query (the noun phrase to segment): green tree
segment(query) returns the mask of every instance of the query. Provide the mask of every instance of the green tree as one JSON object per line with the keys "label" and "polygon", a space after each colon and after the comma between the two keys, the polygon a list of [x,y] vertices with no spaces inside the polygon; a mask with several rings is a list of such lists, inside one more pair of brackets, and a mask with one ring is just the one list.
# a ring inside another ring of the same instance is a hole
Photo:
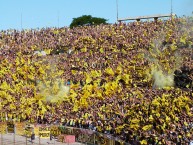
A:
{"label": "green tree", "polygon": [[95,17],[93,17],[90,15],[82,15],[82,16],[75,18],[73,18],[73,20],[70,25],[70,28],[77,27],[77,26],[92,25],[107,24],[107,19]]}

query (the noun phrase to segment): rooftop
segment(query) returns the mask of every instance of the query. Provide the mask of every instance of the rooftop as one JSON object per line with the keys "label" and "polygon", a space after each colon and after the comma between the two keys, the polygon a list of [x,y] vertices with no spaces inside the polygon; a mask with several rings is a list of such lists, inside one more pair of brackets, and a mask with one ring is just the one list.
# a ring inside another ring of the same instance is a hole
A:
{"label": "rooftop", "polygon": [[140,21],[142,19],[150,19],[154,18],[155,19],[167,17],[176,16],[176,14],[172,14],[174,13],[170,14],[161,14],[153,15],[145,16],[131,17],[120,19],[117,20],[120,21],[124,21],[131,20],[135,20]]}

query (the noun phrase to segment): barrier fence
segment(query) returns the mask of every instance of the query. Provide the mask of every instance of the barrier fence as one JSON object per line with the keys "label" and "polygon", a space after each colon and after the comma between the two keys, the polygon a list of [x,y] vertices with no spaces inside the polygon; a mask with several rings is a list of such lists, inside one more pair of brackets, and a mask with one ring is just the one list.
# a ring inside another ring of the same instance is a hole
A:
{"label": "barrier fence", "polygon": [[[50,139],[50,140],[55,139],[59,142],[71,143],[71,138],[73,141],[73,137],[76,142],[88,144],[93,145],[130,145],[121,140],[111,136],[111,135],[99,133],[88,129],[77,128],[64,126],[56,125],[45,125],[33,124],[29,124],[24,122],[20,123],[6,122],[0,122],[0,129],[1,137],[3,134],[12,133],[16,135],[24,136],[27,138],[35,139],[35,136],[38,136],[39,138]],[[67,135],[70,138],[66,138]]]}

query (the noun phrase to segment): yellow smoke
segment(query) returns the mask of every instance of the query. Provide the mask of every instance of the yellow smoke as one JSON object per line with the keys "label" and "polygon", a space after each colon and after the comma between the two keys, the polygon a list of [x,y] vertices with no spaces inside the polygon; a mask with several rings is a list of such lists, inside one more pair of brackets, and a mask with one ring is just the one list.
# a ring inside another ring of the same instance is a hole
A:
{"label": "yellow smoke", "polygon": [[159,67],[152,66],[151,69],[151,74],[153,82],[153,88],[161,88],[159,89],[167,87],[173,87],[174,85],[174,75],[172,71],[170,74],[163,73],[165,72],[161,69],[159,69]]}
{"label": "yellow smoke", "polygon": [[44,100],[44,101],[53,103],[55,102],[59,102],[63,101],[68,100],[68,96],[70,88],[69,86],[66,86],[63,80],[58,80],[58,79],[53,82],[48,82],[50,81],[43,83],[44,82],[40,82],[37,86],[38,90],[38,95],[43,96]]}
{"label": "yellow smoke", "polygon": [[174,42],[171,44],[164,46],[162,44],[166,37],[166,34],[162,33],[161,32],[162,35],[157,39],[153,41],[151,47],[147,53],[146,51],[146,58],[149,62],[149,67],[146,71],[147,79],[152,82],[152,87],[154,88],[158,88],[160,89],[168,87],[173,87],[174,85],[174,71],[180,67],[181,63],[181,59],[182,59],[178,51],[176,43]]}
{"label": "yellow smoke", "polygon": [[58,59],[54,57],[55,58],[49,58],[49,60],[45,65],[49,66],[47,70],[43,71],[45,72],[42,78],[38,83],[37,81],[36,91],[37,89],[37,95],[44,101],[53,103],[57,102],[61,102],[67,100],[68,100],[69,93],[70,87],[65,84],[65,80],[62,79],[63,71],[59,70],[57,66],[58,62]]}

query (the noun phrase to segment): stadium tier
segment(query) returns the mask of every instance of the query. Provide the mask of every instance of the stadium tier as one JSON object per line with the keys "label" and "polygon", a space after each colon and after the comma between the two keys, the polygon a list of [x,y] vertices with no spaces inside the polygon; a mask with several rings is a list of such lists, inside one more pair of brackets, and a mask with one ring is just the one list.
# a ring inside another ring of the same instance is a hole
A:
{"label": "stadium tier", "polygon": [[31,123],[48,124],[60,124],[68,126],[93,130],[102,133],[111,135],[131,144],[137,143],[144,144],[167,144],[172,143],[184,144],[193,140],[192,136],[193,112],[193,93],[192,84],[193,72],[192,49],[193,27],[192,23],[182,18],[175,18],[167,21],[158,20],[155,22],[143,22],[121,23],[105,25],[76,27],[72,29],[66,27],[62,28],[49,28],[17,31],[17,30],[0,31],[0,119],[3,123],[8,121],[21,122],[27,121]]}

